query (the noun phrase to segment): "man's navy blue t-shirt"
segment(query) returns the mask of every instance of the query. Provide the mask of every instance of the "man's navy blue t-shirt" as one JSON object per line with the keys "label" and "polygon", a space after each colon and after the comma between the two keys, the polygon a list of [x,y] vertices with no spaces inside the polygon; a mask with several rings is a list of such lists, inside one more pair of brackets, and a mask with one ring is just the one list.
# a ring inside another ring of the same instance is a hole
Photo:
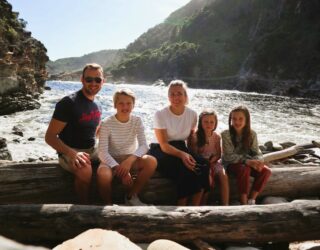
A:
{"label": "man's navy blue t-shirt", "polygon": [[84,149],[92,148],[95,144],[95,135],[97,127],[100,123],[102,111],[101,107],[95,102],[85,97],[81,90],[61,99],[56,105],[55,110],[53,116],[54,119],[67,123],[65,127],[59,135],[59,138],[67,145],[73,148]]}

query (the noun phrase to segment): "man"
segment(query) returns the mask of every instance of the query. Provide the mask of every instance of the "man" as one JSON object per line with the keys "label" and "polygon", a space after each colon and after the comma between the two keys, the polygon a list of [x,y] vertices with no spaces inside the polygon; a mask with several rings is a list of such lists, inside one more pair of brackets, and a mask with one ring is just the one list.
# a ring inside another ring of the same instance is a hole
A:
{"label": "man", "polygon": [[59,164],[66,170],[74,174],[75,178],[75,189],[81,203],[87,204],[89,191],[92,175],[92,165],[91,161],[96,154],[95,149],[95,139],[98,128],[100,124],[102,111],[100,106],[94,100],[95,96],[101,89],[104,82],[103,71],[102,67],[97,64],[87,64],[83,70],[81,79],[82,85],[81,90],[63,98],[57,104],[45,136],[45,141],[59,153]]}

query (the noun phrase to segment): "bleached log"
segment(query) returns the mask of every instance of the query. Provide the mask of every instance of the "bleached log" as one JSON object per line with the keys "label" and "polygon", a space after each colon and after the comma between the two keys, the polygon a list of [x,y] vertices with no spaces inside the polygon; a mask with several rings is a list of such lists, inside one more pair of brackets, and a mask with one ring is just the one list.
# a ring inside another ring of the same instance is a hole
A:
{"label": "bleached log", "polygon": [[263,155],[263,158],[265,162],[271,162],[277,160],[286,158],[294,155],[300,152],[302,148],[301,148],[298,146],[293,146],[286,149],[269,153]]}
{"label": "bleached log", "polygon": [[271,162],[273,161],[282,159],[287,158],[296,154],[306,149],[320,147],[320,143],[316,142],[317,141],[312,141],[312,143],[297,145],[278,151],[269,153],[263,155],[263,158],[265,162]]}
{"label": "bleached log", "polygon": [[197,239],[193,241],[193,243],[197,249],[198,250],[216,250],[216,248],[215,248],[206,242],[200,239]]}
{"label": "bleached log", "polygon": [[[17,164],[8,164],[0,166],[0,204],[37,203],[76,203],[77,201],[73,186],[73,176],[64,170],[56,163],[19,163]],[[282,196],[290,198],[296,198],[308,196],[320,196],[320,166],[314,167],[303,167],[272,168],[272,174],[261,196]],[[158,174],[155,174],[141,194],[140,196],[142,200],[149,204],[172,205],[176,204],[176,194],[174,184],[169,180],[162,177]],[[122,186],[115,182],[113,186],[113,199],[115,203],[122,203],[125,192]],[[96,180],[93,180],[92,191],[90,195],[91,199],[91,204],[103,204],[100,200],[95,186]],[[230,193],[232,198],[238,198],[237,187],[234,178],[230,177]],[[214,197],[219,197],[218,182],[214,192]]]}
{"label": "bleached log", "polygon": [[319,239],[320,231],[320,201],[301,201],[271,205],[237,206],[222,207],[218,206],[212,207],[190,207],[158,206],[132,207],[110,206],[92,206],[59,204],[33,205],[0,205],[0,234],[24,243],[36,243],[45,242],[55,244],[71,238],[91,228],[98,228],[117,231],[134,242],[149,242],[163,238],[182,243],[200,239],[209,242],[254,242],[258,243],[269,242],[287,242],[311,240]]}

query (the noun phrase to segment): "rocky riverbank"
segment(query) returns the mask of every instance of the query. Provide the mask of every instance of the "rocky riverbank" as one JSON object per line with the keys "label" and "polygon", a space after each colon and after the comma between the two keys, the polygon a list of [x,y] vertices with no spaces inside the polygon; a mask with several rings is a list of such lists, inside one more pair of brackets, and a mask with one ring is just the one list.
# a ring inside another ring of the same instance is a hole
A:
{"label": "rocky riverbank", "polygon": [[47,51],[43,44],[31,36],[31,32],[26,30],[26,23],[23,19],[19,18],[19,13],[13,12],[12,7],[6,0],[0,2],[1,21],[0,24],[0,32],[1,36],[0,41],[0,115],[10,114],[16,112],[38,108],[41,106],[37,101],[44,88],[45,82],[47,78],[47,73],[45,65],[48,60]]}
{"label": "rocky riverbank", "polygon": [[307,82],[302,80],[287,80],[271,79],[267,79],[263,77],[256,74],[251,74],[240,77],[235,87],[235,89],[246,92],[254,92],[285,96],[299,97],[310,98],[319,98],[320,94],[320,80],[316,81],[311,81],[311,80]]}

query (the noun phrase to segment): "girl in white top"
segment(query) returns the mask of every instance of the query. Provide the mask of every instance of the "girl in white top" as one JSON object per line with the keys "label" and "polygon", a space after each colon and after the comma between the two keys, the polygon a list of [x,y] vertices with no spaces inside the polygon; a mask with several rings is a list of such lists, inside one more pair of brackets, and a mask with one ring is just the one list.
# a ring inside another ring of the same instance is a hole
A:
{"label": "girl in white top", "polygon": [[149,153],[158,159],[158,170],[165,176],[174,180],[177,185],[178,205],[186,205],[190,196],[192,205],[200,205],[202,197],[203,191],[209,187],[209,180],[208,176],[209,170],[208,166],[201,162],[197,163],[195,158],[191,155],[186,146],[186,141],[196,126],[197,120],[197,116],[196,112],[186,106],[188,100],[186,84],[180,80],[175,80],[170,83],[168,90],[169,106],[161,110],[156,112],[155,116],[154,125],[155,134],[159,144],[154,144]]}
{"label": "girl in white top", "polygon": [[[98,153],[101,163],[97,171],[99,173],[98,183],[100,190],[104,190],[101,195],[107,204],[111,204],[111,184],[114,175],[122,180],[123,184],[129,187],[129,191],[125,199],[126,203],[130,205],[144,205],[137,197],[138,194],[155,171],[157,163],[155,158],[147,154],[148,148],[141,118],[131,114],[135,101],[134,93],[128,89],[123,89],[115,92],[113,97],[114,105],[117,111],[116,114],[103,121],[100,129]],[[139,173],[134,184],[129,171],[134,168],[138,169]]]}

